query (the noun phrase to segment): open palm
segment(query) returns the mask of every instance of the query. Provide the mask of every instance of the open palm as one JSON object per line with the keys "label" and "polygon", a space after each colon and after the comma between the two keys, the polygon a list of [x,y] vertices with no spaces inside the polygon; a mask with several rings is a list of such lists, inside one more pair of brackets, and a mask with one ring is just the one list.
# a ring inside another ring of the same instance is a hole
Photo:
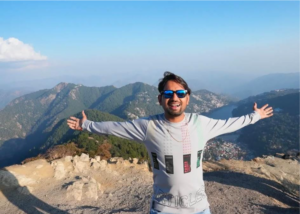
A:
{"label": "open palm", "polygon": [[81,119],[74,117],[70,117],[70,120],[67,120],[67,123],[69,127],[70,128],[74,130],[77,130],[82,131],[82,125],[87,118],[87,117],[84,112],[83,110],[82,112],[82,117],[83,115],[82,119]]}
{"label": "open palm", "polygon": [[259,113],[261,117],[261,119],[267,118],[273,116],[273,112],[272,114],[273,110],[272,107],[267,108],[268,104],[265,104],[262,108],[258,109],[260,108],[257,108],[257,104],[255,101],[253,108],[253,110]]}

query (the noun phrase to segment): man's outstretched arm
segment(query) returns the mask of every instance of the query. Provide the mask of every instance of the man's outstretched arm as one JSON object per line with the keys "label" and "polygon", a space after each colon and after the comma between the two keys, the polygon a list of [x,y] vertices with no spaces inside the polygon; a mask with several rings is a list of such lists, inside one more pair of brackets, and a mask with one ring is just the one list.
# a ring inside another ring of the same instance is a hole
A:
{"label": "man's outstretched arm", "polygon": [[139,119],[131,121],[121,122],[112,122],[108,121],[102,122],[95,122],[88,120],[83,110],[82,112],[82,119],[79,119],[74,117],[70,117],[71,120],[67,120],[68,125],[72,129],[81,131],[84,130],[97,134],[105,134],[112,135],[123,138],[143,142],[146,134],[146,132],[148,123],[148,119]]}
{"label": "man's outstretched arm", "polygon": [[206,117],[201,115],[200,117],[201,117],[202,126],[205,131],[207,140],[209,140],[217,136],[224,134],[233,132],[238,130],[248,125],[256,123],[258,120],[267,118],[273,116],[273,111],[272,107],[267,108],[268,104],[264,105],[262,108],[258,109],[256,103],[254,103],[253,110],[255,110],[251,113],[240,117],[236,117],[230,118],[226,120],[218,120]]}

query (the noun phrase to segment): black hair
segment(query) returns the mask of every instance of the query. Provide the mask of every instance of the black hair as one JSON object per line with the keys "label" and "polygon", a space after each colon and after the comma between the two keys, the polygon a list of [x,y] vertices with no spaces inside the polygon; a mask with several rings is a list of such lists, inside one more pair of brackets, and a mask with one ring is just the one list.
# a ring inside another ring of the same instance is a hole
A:
{"label": "black hair", "polygon": [[191,94],[191,90],[188,86],[188,85],[184,79],[177,75],[175,75],[175,74],[168,71],[164,72],[164,78],[160,79],[160,81],[158,85],[158,90],[160,94],[164,89],[164,88],[168,81],[170,81],[170,80],[180,84],[184,87],[185,90],[187,90],[189,95]]}

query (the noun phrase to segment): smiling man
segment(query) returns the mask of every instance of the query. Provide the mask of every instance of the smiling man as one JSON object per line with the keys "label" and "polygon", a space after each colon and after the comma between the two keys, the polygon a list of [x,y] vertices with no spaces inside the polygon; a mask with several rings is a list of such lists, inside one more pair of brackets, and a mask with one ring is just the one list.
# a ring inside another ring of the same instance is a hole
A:
{"label": "smiling man", "polygon": [[205,187],[203,179],[202,163],[203,151],[207,141],[217,136],[227,133],[233,132],[256,122],[261,119],[267,118],[273,115],[272,107],[267,108],[268,104],[264,105],[260,110],[255,102],[252,113],[240,117],[230,118],[226,120],[219,120],[213,119],[194,113],[186,113],[185,110],[189,102],[191,91],[186,82],[180,77],[170,72],[165,72],[164,77],[160,82],[158,86],[159,93],[158,100],[164,110],[163,114],[156,115],[125,122],[95,122],[88,120],[83,110],[82,112],[83,118],[79,119],[71,116],[67,123],[71,129],[78,130],[85,130],[99,134],[109,134],[128,139],[132,139],[145,144],[152,162],[153,172],[153,193],[150,204],[150,214],[170,214],[174,213],[187,214],[210,214],[209,205],[205,191]]}

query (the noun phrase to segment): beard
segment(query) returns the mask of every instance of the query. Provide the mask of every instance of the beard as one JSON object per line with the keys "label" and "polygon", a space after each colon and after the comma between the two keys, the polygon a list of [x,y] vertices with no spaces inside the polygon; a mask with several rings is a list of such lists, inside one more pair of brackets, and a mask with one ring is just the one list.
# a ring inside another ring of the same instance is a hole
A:
{"label": "beard", "polygon": [[[180,101],[179,105],[180,103],[180,107],[179,111],[175,111],[169,108],[168,106],[164,108],[166,114],[168,114],[168,115],[173,117],[177,117],[183,114],[184,110],[183,108],[182,110],[182,104]],[[172,102],[169,102],[168,105],[172,104]]]}
{"label": "beard", "polygon": [[169,109],[165,109],[167,110],[165,112],[169,115],[175,117],[177,117],[183,114],[183,112],[181,108],[180,111],[176,112],[175,112]]}

